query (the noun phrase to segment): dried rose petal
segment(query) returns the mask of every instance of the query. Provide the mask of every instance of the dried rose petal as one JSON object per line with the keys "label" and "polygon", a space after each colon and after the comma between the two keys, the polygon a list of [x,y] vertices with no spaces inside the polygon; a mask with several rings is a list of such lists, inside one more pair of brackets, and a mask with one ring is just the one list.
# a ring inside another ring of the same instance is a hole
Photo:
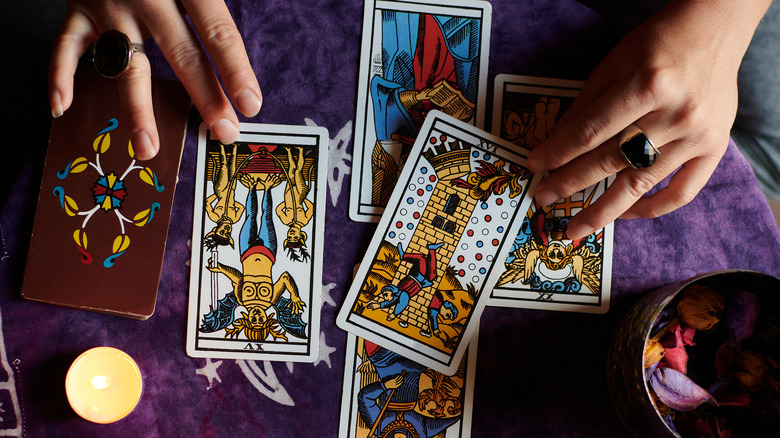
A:
{"label": "dried rose petal", "polygon": [[661,344],[666,348],[671,348],[683,346],[692,346],[696,344],[693,340],[696,330],[696,329],[692,327],[682,326],[679,319],[676,319],[668,325],[665,335],[661,338]]}
{"label": "dried rose petal", "polygon": [[649,381],[652,376],[657,368],[658,368],[660,362],[651,365],[645,368],[644,369],[644,377],[645,381]]}
{"label": "dried rose petal", "polygon": [[680,345],[680,347],[669,348],[665,349],[663,358],[661,361],[662,366],[666,366],[687,375],[688,355],[684,347]]}
{"label": "dried rose petal", "polygon": [[760,304],[758,298],[752,293],[745,291],[738,291],[730,296],[725,317],[729,332],[729,336],[734,342],[739,343],[752,335],[759,317]]}
{"label": "dried rose petal", "polygon": [[742,371],[732,373],[741,383],[751,390],[757,390],[766,386],[769,377],[768,368],[766,362],[762,356],[754,352],[748,351],[739,354],[736,359],[736,364]]}
{"label": "dried rose petal", "polygon": [[664,355],[664,348],[658,341],[654,339],[650,339],[645,346],[644,353],[644,368],[652,366],[658,363]]}
{"label": "dried rose petal", "polygon": [[715,367],[717,372],[717,376],[719,379],[725,377],[733,365],[737,354],[737,350],[736,345],[732,342],[727,340],[720,346],[716,352],[715,359]]}
{"label": "dried rose petal", "polygon": [[731,438],[731,431],[725,429],[725,419],[719,418],[710,413],[702,413],[701,417],[697,422],[697,426],[700,426],[699,432],[701,437],[726,438]]}
{"label": "dried rose petal", "polygon": [[677,306],[678,315],[685,325],[701,330],[709,330],[719,321],[718,314],[724,307],[724,300],[721,295],[704,286],[698,285],[692,285],[685,290],[683,298],[679,302]]}
{"label": "dried rose petal", "polygon": [[709,393],[694,382],[684,374],[670,368],[658,367],[650,380],[651,386],[658,397],[664,404],[680,412],[688,412],[707,402],[715,402],[713,398]]}
{"label": "dried rose petal", "polygon": [[657,317],[651,335],[655,337],[666,330],[665,327],[672,321],[676,319],[676,310],[672,307],[665,307]]}
{"label": "dried rose petal", "polygon": [[719,404],[722,406],[737,406],[742,407],[749,406],[752,400],[747,394],[741,393],[725,393],[722,398],[718,399]]}

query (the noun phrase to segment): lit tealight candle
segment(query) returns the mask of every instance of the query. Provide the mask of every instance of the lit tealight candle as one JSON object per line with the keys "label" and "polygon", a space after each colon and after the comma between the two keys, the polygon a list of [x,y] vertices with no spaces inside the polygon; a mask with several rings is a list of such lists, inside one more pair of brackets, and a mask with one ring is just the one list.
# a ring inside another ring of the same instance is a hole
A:
{"label": "lit tealight candle", "polygon": [[139,368],[132,358],[120,350],[110,347],[95,347],[81,354],[72,364],[67,374],[65,383],[67,397],[71,406],[78,415],[90,421],[97,423],[112,423],[125,417],[133,410],[140,398],[142,390],[142,380]]}

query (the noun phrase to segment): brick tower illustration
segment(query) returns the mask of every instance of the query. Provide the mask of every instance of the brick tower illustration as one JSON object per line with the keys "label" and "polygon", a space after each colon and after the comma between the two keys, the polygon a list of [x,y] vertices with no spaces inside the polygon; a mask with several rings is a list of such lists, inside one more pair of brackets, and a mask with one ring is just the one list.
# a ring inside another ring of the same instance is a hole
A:
{"label": "brick tower illustration", "polygon": [[[444,243],[436,251],[436,279],[431,286],[423,289],[413,297],[405,311],[399,316],[400,320],[423,330],[427,328],[427,308],[436,290],[439,280],[443,278],[446,269],[455,250],[456,241],[453,236],[454,232],[465,229],[468,219],[479,201],[469,196],[469,190],[451,184],[452,180],[464,177],[472,172],[469,157],[471,147],[457,140],[449,141],[445,136],[433,137],[423,155],[436,171],[436,180],[431,197],[405,251],[409,253],[424,254],[428,252],[427,245],[437,243]],[[409,274],[412,265],[402,261],[391,283],[398,284],[400,280]]]}

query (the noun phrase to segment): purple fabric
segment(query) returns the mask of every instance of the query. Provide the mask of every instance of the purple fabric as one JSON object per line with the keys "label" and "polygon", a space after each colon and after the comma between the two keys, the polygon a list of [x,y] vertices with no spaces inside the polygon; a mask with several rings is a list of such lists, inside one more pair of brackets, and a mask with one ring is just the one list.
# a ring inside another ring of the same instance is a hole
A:
{"label": "purple fabric", "polygon": [[[209,360],[188,358],[184,351],[198,118],[194,115],[189,126],[173,211],[155,316],[142,322],[26,301],[18,297],[43,160],[40,148],[19,152],[19,175],[12,187],[2,187],[0,219],[0,305],[4,346],[0,376],[1,430],[22,426],[26,436],[73,436],[334,437],[338,431],[346,334],[335,326],[335,317],[350,281],[352,270],[366,248],[374,226],[350,222],[347,212],[362,16],[362,1],[229,2],[264,92],[264,110],[251,121],[302,125],[308,120],[329,129],[331,140],[322,319],[322,356],[315,364],[253,363],[222,359],[213,380],[201,373]],[[612,307],[607,315],[596,315],[487,308],[480,330],[472,436],[540,436],[571,437],[627,435],[610,402],[606,385],[606,358],[610,339],[622,315],[641,295],[657,287],[707,271],[728,268],[745,268],[780,276],[780,235],[749,166],[732,143],[709,183],[692,203],[666,216],[650,220],[618,221],[615,226]],[[583,80],[620,35],[614,27],[573,0],[538,0],[521,2],[494,1],[489,82],[500,72]],[[144,391],[137,409],[121,422],[108,425],[91,424],[77,417],[66,403],[63,380],[70,362],[83,351],[101,344],[123,349],[139,363],[144,379]],[[157,49],[149,52],[156,75],[174,77]]]}

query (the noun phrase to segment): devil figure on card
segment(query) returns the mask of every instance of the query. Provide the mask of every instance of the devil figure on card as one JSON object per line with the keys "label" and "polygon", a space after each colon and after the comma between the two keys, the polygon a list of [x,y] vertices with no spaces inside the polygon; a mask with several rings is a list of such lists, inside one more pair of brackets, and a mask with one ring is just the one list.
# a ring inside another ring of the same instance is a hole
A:
{"label": "devil figure on card", "polygon": [[196,199],[202,202],[202,210],[195,215],[194,254],[201,261],[197,271],[193,270],[188,351],[195,356],[308,361],[314,357],[316,333],[319,315],[319,299],[313,293],[320,288],[323,202],[318,198],[324,194],[325,187],[318,172],[325,156],[320,150],[327,135],[309,128],[251,125],[262,127],[249,130],[235,145],[227,147],[213,140],[204,140],[205,159],[199,159],[199,192]]}

